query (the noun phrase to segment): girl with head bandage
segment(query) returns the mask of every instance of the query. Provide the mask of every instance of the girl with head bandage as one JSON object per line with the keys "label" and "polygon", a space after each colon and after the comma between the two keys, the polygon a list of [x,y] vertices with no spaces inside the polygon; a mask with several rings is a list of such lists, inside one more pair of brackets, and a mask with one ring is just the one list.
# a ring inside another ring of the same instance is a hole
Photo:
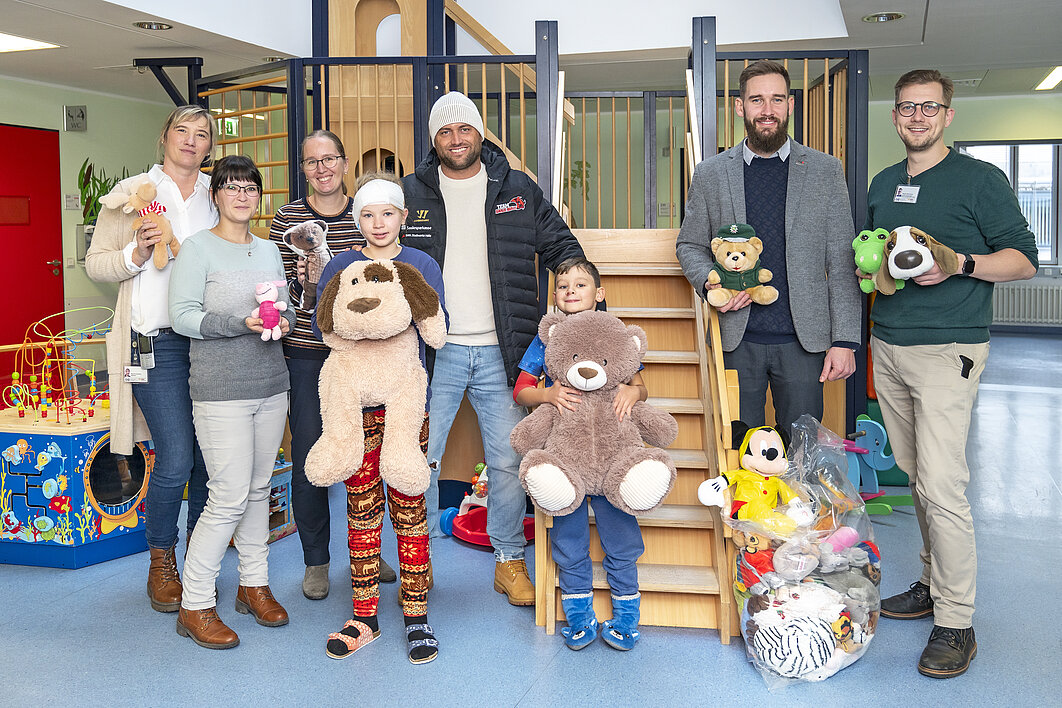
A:
{"label": "girl with head bandage", "polygon": [[[432,583],[424,495],[406,496],[382,483],[379,471],[379,453],[385,426],[385,408],[364,410],[365,455],[362,467],[346,481],[350,556],[353,591],[353,616],[340,631],[329,635],[325,653],[334,658],[346,658],[380,634],[377,612],[379,589],[380,535],[385,505],[389,510],[397,541],[401,582],[399,597],[405,619],[408,657],[412,663],[427,663],[437,656],[438,644],[427,621],[427,591]],[[317,295],[320,300],[328,283],[353,262],[361,260],[388,260],[406,263],[416,268],[439,296],[440,304],[445,309],[442,274],[438,263],[424,252],[399,244],[399,235],[408,213],[401,185],[392,173],[372,173],[358,179],[352,212],[367,243],[360,251],[350,250],[335,256],[323,271]],[[420,435],[421,450],[426,453],[428,436],[428,415],[426,409]],[[425,363],[425,344],[420,341],[421,364]],[[363,372],[367,376],[379,376],[382,372]],[[321,336],[314,319],[314,331]]]}

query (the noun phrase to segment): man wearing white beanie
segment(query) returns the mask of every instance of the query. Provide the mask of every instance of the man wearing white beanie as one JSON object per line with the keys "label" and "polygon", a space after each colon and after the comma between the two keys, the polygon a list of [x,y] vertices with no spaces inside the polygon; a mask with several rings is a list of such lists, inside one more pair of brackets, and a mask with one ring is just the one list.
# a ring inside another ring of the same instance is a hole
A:
{"label": "man wearing white beanie", "polygon": [[485,138],[483,120],[473,101],[457,91],[441,96],[431,109],[428,124],[433,148],[412,174],[402,178],[409,215],[403,242],[432,256],[442,267],[451,323],[446,345],[436,353],[431,383],[432,393],[428,455],[433,477],[426,496],[430,534],[439,535],[438,476],[451,426],[466,390],[479,422],[490,481],[487,530],[496,554],[494,588],[515,605],[533,605],[536,596],[525,566],[523,521],[527,499],[518,479],[519,459],[509,444],[510,431],[526,412],[513,402],[512,389],[519,374],[519,360],[536,333],[539,316],[535,255],[550,270],[569,257],[582,255],[582,249],[555,209],[526,173],[511,169],[503,151]]}

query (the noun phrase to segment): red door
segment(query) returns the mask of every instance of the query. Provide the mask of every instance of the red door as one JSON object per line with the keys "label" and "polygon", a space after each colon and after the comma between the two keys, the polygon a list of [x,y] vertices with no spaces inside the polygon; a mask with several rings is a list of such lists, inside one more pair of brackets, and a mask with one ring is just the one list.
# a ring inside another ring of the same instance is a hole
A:
{"label": "red door", "polygon": [[[9,281],[5,290],[9,298],[0,317],[0,346],[21,344],[31,323],[64,310],[61,196],[58,131],[0,124],[0,262]],[[15,357],[13,353],[0,351],[0,390],[10,385]],[[65,328],[64,318],[56,317],[46,323],[55,334]],[[31,335],[32,340],[41,341],[42,337]]]}

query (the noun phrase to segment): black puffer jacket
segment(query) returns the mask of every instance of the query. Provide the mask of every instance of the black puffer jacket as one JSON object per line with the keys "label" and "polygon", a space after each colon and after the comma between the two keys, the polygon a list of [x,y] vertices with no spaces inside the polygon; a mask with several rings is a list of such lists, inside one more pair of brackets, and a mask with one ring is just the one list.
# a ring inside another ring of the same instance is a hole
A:
{"label": "black puffer jacket", "polygon": [[[495,325],[509,385],[513,386],[519,373],[519,360],[536,334],[540,318],[537,294],[536,253],[545,267],[552,270],[567,258],[583,255],[581,247],[556,210],[547,200],[538,186],[526,173],[511,169],[502,151],[491,142],[483,140],[481,158],[487,171],[488,183],[484,212],[486,220],[488,265],[490,274]],[[439,163],[436,152],[433,148],[413,174],[402,179],[409,214],[402,243],[427,252],[443,267],[446,241],[446,214],[439,184]]]}

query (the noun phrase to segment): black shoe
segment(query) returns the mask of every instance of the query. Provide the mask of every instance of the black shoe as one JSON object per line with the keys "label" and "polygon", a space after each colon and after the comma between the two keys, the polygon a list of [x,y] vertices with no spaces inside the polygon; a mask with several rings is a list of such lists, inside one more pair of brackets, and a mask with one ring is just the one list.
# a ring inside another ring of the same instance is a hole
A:
{"label": "black shoe", "polygon": [[393,583],[397,581],[397,575],[394,569],[389,566],[381,556],[380,561],[379,581],[382,583]]}
{"label": "black shoe", "polygon": [[957,629],[934,626],[926,646],[919,660],[918,667],[919,672],[928,677],[945,679],[958,676],[966,672],[970,663],[976,655],[977,649],[973,628]]}
{"label": "black shoe", "polygon": [[911,585],[909,590],[882,600],[880,610],[881,616],[893,619],[911,620],[931,616],[933,612],[933,601],[930,595],[930,588],[922,582],[916,582]]}

